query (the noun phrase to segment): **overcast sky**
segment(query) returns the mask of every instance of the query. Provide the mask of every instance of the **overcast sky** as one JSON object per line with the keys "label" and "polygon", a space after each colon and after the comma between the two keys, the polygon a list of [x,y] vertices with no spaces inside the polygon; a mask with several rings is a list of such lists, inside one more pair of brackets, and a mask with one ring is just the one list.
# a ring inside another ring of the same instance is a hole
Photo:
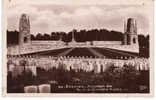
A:
{"label": "overcast sky", "polygon": [[80,30],[81,29],[86,29],[86,30],[98,28],[98,29],[102,29],[104,28],[110,30],[114,30],[123,32],[124,28],[123,29],[124,20],[128,20],[126,19],[130,17],[137,19],[138,29],[138,33],[141,34],[149,34],[149,12],[147,8],[144,4],[142,5],[127,5],[123,4],[119,5],[96,4],[92,3],[88,4],[82,3],[84,4],[73,4],[73,5],[67,2],[66,3],[62,2],[51,2],[54,0],[42,0],[42,2],[37,2],[40,0],[11,0],[11,1],[8,6],[9,6],[8,13],[8,24],[7,26],[9,30],[18,30],[19,24],[19,19],[22,13],[26,13],[29,17],[30,18],[31,30],[31,34],[35,34],[39,32],[44,33],[49,33],[59,31],[63,31],[68,32],[74,29]]}

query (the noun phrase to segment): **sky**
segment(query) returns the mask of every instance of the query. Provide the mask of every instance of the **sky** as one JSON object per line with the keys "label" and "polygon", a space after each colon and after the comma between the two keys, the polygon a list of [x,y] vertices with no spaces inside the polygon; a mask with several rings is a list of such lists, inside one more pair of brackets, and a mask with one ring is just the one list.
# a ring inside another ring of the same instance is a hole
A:
{"label": "sky", "polygon": [[20,0],[11,0],[8,5],[7,22],[7,26],[8,30],[18,30],[19,26],[19,19],[21,15],[21,14],[25,13],[29,16],[30,20],[31,30],[31,34],[37,34],[38,32],[42,33],[46,33],[50,34],[52,32],[59,32],[61,31],[68,32],[74,29],[80,30],[83,29],[89,30],[90,29],[103,29],[114,30],[123,32],[124,30],[124,21],[126,21],[129,17],[134,18],[137,20],[138,32],[138,34],[145,34],[145,35],[149,34],[149,9],[147,9],[147,7],[144,3],[138,4],[127,4],[123,2],[124,3],[117,4],[112,2],[111,4],[107,3],[96,2],[92,0],[91,1],[91,2],[86,3],[79,0],[77,0],[82,2],[73,2],[73,0]]}

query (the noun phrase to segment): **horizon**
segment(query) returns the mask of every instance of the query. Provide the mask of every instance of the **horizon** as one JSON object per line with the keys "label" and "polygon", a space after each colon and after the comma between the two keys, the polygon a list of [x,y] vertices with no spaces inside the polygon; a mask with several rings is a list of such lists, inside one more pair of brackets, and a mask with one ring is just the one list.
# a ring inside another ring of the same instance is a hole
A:
{"label": "horizon", "polygon": [[[34,34],[30,32],[30,34],[36,36],[38,34],[42,34],[42,35],[46,34],[51,35],[51,33],[63,33],[68,34],[74,30],[77,30],[75,29],[72,30],[68,32],[61,31],[57,31],[53,32],[55,31],[48,33],[44,33],[46,32],[41,33],[43,32],[38,32]],[[106,30],[110,32],[113,31],[118,32],[122,34],[124,34],[124,32],[114,30],[110,30],[103,28],[99,29],[97,29],[97,30]],[[76,31],[79,32],[82,30],[91,31],[92,30],[96,30],[96,29],[88,29],[90,30],[83,29],[78,30]],[[7,28],[7,31],[11,32],[15,32],[15,31],[19,32],[19,30],[14,29],[16,30],[8,30]],[[147,36],[151,34],[140,34],[136,33],[139,35],[142,35]]]}

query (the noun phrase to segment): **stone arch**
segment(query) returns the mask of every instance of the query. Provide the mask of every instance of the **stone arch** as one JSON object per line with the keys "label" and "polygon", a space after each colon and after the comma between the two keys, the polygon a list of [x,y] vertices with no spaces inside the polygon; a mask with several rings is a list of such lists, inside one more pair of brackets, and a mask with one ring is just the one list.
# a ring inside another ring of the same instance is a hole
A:
{"label": "stone arch", "polygon": [[24,37],[24,43],[27,43],[28,42],[28,38],[26,37]]}
{"label": "stone arch", "polygon": [[131,39],[130,35],[127,35],[127,44],[130,45]]}
{"label": "stone arch", "polygon": [[136,41],[136,38],[133,38],[133,42],[135,45]]}

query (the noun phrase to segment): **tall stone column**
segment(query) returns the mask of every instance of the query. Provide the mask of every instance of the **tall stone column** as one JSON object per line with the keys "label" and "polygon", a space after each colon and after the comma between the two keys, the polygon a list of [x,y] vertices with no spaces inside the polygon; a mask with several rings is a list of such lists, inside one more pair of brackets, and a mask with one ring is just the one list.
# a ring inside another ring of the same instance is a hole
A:
{"label": "tall stone column", "polygon": [[124,31],[124,37],[123,42],[124,40],[124,45],[138,45],[138,41],[137,28],[137,24],[135,19],[133,18],[129,18],[127,21],[127,25],[124,25],[124,29],[125,33]]}
{"label": "tall stone column", "polygon": [[30,28],[30,23],[29,18],[26,14],[22,14],[20,18],[19,25],[19,45],[28,44],[31,42]]}

